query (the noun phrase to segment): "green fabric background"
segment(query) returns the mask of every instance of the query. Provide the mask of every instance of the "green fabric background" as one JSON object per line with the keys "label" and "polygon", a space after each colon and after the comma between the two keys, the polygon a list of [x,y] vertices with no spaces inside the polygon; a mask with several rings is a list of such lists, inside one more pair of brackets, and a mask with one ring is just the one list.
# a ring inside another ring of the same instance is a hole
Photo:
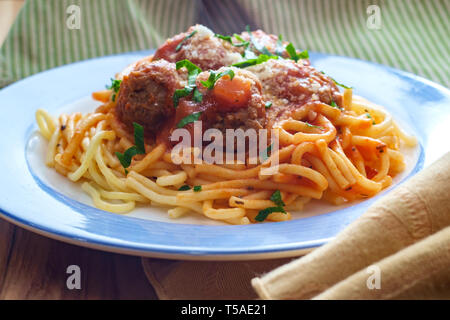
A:
{"label": "green fabric background", "polygon": [[[89,58],[123,52],[155,48],[168,37],[185,30],[191,25],[200,22],[223,34],[241,30],[247,24],[275,34],[282,34],[284,38],[294,43],[297,48],[353,57],[380,63],[417,74],[448,87],[450,83],[449,67],[450,55],[450,0],[392,0],[388,1],[364,0],[230,0],[223,1],[200,0],[29,0],[21,11],[0,51],[0,87],[35,73],[68,63]],[[79,5],[81,12],[81,29],[70,30],[65,23],[70,15],[66,10],[71,4]],[[380,29],[371,29],[367,27],[369,5],[376,5],[380,8],[381,24]]]}

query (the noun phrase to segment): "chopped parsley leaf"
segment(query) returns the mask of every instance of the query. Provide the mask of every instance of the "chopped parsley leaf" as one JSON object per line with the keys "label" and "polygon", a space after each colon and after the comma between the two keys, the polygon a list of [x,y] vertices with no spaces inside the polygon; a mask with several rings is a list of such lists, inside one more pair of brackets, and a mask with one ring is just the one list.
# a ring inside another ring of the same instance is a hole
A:
{"label": "chopped parsley leaf", "polygon": [[281,192],[278,190],[276,190],[272,195],[270,198],[270,200],[274,202],[277,206],[282,207],[286,206],[284,205],[286,204],[282,201]]}
{"label": "chopped parsley leaf", "polygon": [[198,192],[202,191],[202,186],[200,185],[196,186],[194,186],[193,189],[194,192]]}
{"label": "chopped parsley leaf", "polygon": [[145,154],[144,135],[144,130],[142,126],[137,123],[133,122],[134,132],[135,145],[127,149],[123,154],[118,152],[115,153],[118,158],[120,163],[125,168],[125,172],[127,175],[128,171],[126,170],[130,165],[133,157],[138,154]]}
{"label": "chopped parsley leaf", "polygon": [[173,97],[172,97],[174,108],[177,108],[180,99],[184,97],[189,96],[193,92],[194,92],[193,96],[193,100],[197,102],[202,102],[202,94],[197,90],[196,85],[196,79],[198,75],[202,70],[197,66],[190,61],[186,59],[176,62],[176,69],[178,70],[184,67],[188,70],[188,85],[184,88],[175,90]]}
{"label": "chopped parsley leaf", "polygon": [[299,53],[298,54],[293,44],[291,43],[290,43],[286,46],[286,50],[290,57],[290,59],[294,60],[296,62],[300,59],[308,59],[309,57],[308,51],[306,50]]}
{"label": "chopped parsley leaf", "polygon": [[226,36],[219,34],[216,33],[214,36],[218,38],[228,42],[232,44],[232,37],[230,36]]}
{"label": "chopped parsley leaf", "polygon": [[260,210],[258,214],[255,218],[255,220],[259,222],[263,222],[271,213],[278,212],[285,212],[283,208],[281,207],[268,207],[268,208],[261,210]]}
{"label": "chopped parsley leaf", "polygon": [[201,102],[203,98],[203,96],[198,89],[199,88],[195,88],[194,91],[193,96],[193,100],[196,102]]}
{"label": "chopped parsley leaf", "polygon": [[352,89],[352,87],[349,87],[343,84],[338,82],[334,79],[330,77],[331,80],[337,85],[342,87],[346,89]]}
{"label": "chopped parsley leaf", "polygon": [[177,190],[180,191],[185,191],[190,190],[190,186],[188,185],[184,185],[182,186]]}
{"label": "chopped parsley leaf", "polygon": [[372,124],[375,125],[376,123],[374,119],[373,118],[370,113],[367,112],[364,114],[368,117],[366,118],[372,119]]}
{"label": "chopped parsley leaf", "polygon": [[330,104],[332,107],[340,109],[339,107],[334,100],[333,101],[332,99]]}
{"label": "chopped parsley leaf", "polygon": [[180,120],[176,126],[178,127],[176,128],[181,128],[187,125],[188,124],[196,121],[199,120],[200,116],[201,116],[202,112],[196,112],[187,116]]}
{"label": "chopped parsley leaf", "polygon": [[234,77],[234,71],[230,69],[226,70],[217,74],[213,71],[210,71],[210,75],[207,81],[201,81],[201,82],[205,87],[209,89],[213,89],[215,84],[218,79],[226,75],[228,75],[230,78],[230,82]]}
{"label": "chopped parsley leaf", "polygon": [[269,101],[265,103],[265,108],[268,109],[272,106],[272,102],[270,101]]}
{"label": "chopped parsley leaf", "polygon": [[274,56],[274,55],[269,56],[264,54],[262,54],[254,58],[250,59],[240,62],[231,65],[240,68],[244,68],[255,65],[260,64],[269,60],[270,59],[278,59],[278,56]]}
{"label": "chopped parsley leaf", "polygon": [[111,98],[114,103],[117,94],[120,88],[120,87],[122,80],[119,80],[111,78],[111,84],[110,86],[106,86],[107,89],[111,89],[114,92]]}
{"label": "chopped parsley leaf", "polygon": [[[236,47],[247,47],[249,44],[249,42],[244,40],[244,39],[237,34],[236,33],[232,35],[234,36],[226,36],[219,34],[215,34],[215,37],[219,38],[230,43],[232,45]],[[233,37],[240,41],[239,43],[233,43],[232,39]]]}
{"label": "chopped parsley leaf", "polygon": [[111,89],[115,92],[117,93],[119,91],[122,80],[115,79],[111,78],[111,84],[110,86],[106,86],[107,89]]}
{"label": "chopped parsley leaf", "polygon": [[248,47],[250,43],[242,38],[243,37],[239,37],[241,36],[237,34],[232,35],[238,40],[241,42],[239,43],[233,43],[232,42],[233,46],[238,47],[243,47],[247,48]]}
{"label": "chopped parsley leaf", "polygon": [[197,73],[198,74],[202,71],[199,67],[190,61],[186,59],[176,62],[176,69],[178,70],[184,67],[188,70],[188,73],[189,75]]}
{"label": "chopped parsley leaf", "polygon": [[281,212],[286,214],[286,212],[284,208],[285,204],[282,200],[281,194],[279,190],[276,190],[269,199],[277,205],[274,207],[269,207],[265,209],[261,210],[255,218],[256,221],[261,222],[265,220],[268,216],[270,214],[276,212]]}
{"label": "chopped parsley leaf", "polygon": [[197,33],[197,30],[193,30],[195,31],[192,31],[189,35],[185,36],[185,38],[179,43],[175,49],[176,52],[178,52],[181,48],[185,41],[186,41]]}
{"label": "chopped parsley leaf", "polygon": [[321,129],[323,129],[323,127],[319,126],[313,125],[307,122],[304,123],[309,127]]}
{"label": "chopped parsley leaf", "polygon": [[173,97],[172,97],[174,108],[177,108],[179,101],[182,97],[185,97],[190,95],[194,89],[194,88],[186,86],[185,88],[175,90]]}

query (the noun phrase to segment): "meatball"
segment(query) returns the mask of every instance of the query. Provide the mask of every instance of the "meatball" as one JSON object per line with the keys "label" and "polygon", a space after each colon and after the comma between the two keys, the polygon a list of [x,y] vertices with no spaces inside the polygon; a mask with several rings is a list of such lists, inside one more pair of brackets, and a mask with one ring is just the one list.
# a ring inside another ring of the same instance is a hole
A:
{"label": "meatball", "polygon": [[[261,30],[251,31],[251,35],[253,39],[253,42],[251,40],[250,34],[246,31],[241,33],[241,37],[245,40],[251,42],[252,44],[249,48],[257,55],[262,53],[255,48],[255,43],[259,47],[266,47],[267,51],[274,55],[280,55],[284,58],[289,58],[289,56],[285,49],[288,42],[282,40],[281,47],[283,48],[277,48],[278,44],[278,37],[272,34],[268,34]],[[278,49],[282,52],[277,52]]]}
{"label": "meatball", "polygon": [[185,59],[187,59],[198,66],[203,70],[215,70],[221,67],[230,65],[243,60],[240,48],[232,46],[229,42],[222,40],[215,36],[211,30],[201,25],[196,25],[189,28],[187,32],[179,34],[169,39],[162,45],[158,48],[154,55],[153,60],[163,59],[172,62],[176,62]]}
{"label": "meatball", "polygon": [[257,77],[249,71],[232,67],[223,67],[216,71],[216,74],[230,70],[234,71],[234,76],[232,80],[229,76],[225,76],[217,80],[213,89],[207,89],[200,83],[209,77],[210,72],[204,72],[199,75],[197,79],[197,85],[199,89],[205,96],[205,104],[209,104],[207,110],[205,110],[203,120],[208,128],[215,128],[225,132],[227,128],[236,129],[240,128],[244,130],[249,129],[253,129],[257,130],[265,127],[265,107],[261,92],[261,84]]}
{"label": "meatball", "polygon": [[151,135],[155,135],[167,119],[174,115],[174,110],[172,102],[172,97],[176,89],[182,88],[186,83],[186,75],[181,70],[177,71],[174,63],[163,60],[153,62],[144,61],[136,66],[129,74],[124,76],[117,96],[116,115],[121,122],[125,124],[128,128],[132,129],[132,123],[136,122],[144,126],[146,133]]}
{"label": "meatball", "polygon": [[264,99],[272,102],[272,107],[267,110],[267,117],[272,120],[281,119],[289,117],[290,112],[310,102],[319,101],[329,105],[333,101],[341,106],[342,96],[333,80],[307,63],[303,64],[303,60],[296,61],[285,59],[270,59],[264,63],[246,68],[257,76],[262,84],[262,90]]}

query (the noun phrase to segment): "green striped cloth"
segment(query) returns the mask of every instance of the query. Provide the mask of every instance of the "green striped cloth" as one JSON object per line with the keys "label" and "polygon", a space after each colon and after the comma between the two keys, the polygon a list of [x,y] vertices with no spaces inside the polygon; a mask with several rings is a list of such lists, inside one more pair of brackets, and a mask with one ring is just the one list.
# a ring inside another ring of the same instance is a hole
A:
{"label": "green striped cloth", "polygon": [[[0,86],[4,86],[32,74],[67,63],[103,55],[154,48],[161,44],[166,38],[185,30],[192,24],[201,23],[222,34],[229,34],[243,30],[247,23],[254,29],[260,28],[270,33],[281,34],[298,48],[327,53],[348,56],[380,63],[420,75],[446,86],[450,85],[449,65],[450,57],[450,0],[392,0],[388,1],[368,0],[202,0],[28,0],[21,11],[0,51]],[[66,22],[73,17],[73,11],[68,10],[72,4],[80,7],[80,29],[69,29]],[[369,28],[378,20],[377,28]]]}

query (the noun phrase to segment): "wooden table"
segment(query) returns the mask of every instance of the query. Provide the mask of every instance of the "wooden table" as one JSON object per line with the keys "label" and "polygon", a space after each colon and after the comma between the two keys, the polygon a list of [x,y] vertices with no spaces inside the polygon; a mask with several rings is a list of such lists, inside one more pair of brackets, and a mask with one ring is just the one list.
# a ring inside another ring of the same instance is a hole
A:
{"label": "wooden table", "polygon": [[[103,252],[67,244],[38,235],[13,225],[0,218],[0,299],[157,299],[155,292],[147,280],[143,271],[140,258]],[[11,25],[24,2],[23,0],[0,0],[0,45],[4,39]],[[78,265],[81,270],[81,290],[69,290],[66,285],[66,281],[69,276],[66,272],[68,265]]]}
{"label": "wooden table", "polygon": [[[144,274],[140,257],[135,257],[110,253],[79,247],[43,237],[23,229],[5,221],[0,218],[0,299],[158,299],[155,293]],[[81,289],[69,290],[66,285],[67,278],[71,275],[66,272],[68,265],[78,265],[81,270]]]}

